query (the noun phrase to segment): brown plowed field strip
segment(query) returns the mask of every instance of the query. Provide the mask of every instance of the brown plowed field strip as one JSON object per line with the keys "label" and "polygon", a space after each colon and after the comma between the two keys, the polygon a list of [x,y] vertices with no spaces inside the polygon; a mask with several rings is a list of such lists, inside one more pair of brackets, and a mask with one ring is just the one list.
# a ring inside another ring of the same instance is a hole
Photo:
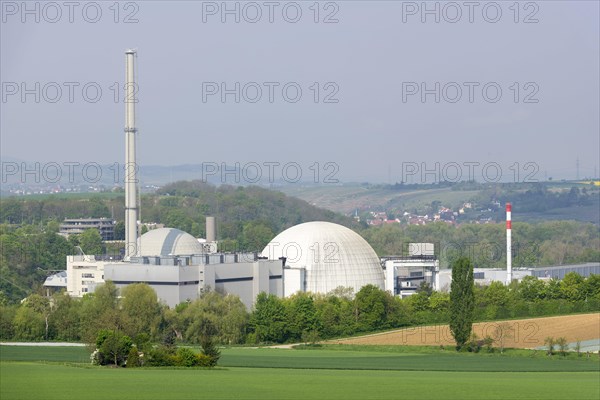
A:
{"label": "brown plowed field strip", "polygon": [[[600,338],[600,313],[572,315],[504,321],[475,323],[472,328],[479,338],[490,336],[497,339],[496,330],[499,325],[504,324],[508,333],[504,346],[515,348],[533,348],[544,345],[544,338],[549,337],[565,337],[569,343]],[[407,328],[389,332],[332,341],[328,343],[374,345],[455,345],[448,325],[436,325]]]}

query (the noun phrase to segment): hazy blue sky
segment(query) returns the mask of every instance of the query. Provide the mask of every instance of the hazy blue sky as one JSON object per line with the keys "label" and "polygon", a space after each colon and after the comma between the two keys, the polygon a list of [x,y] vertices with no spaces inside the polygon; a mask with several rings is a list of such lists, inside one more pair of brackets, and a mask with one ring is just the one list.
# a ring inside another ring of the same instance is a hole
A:
{"label": "hazy blue sky", "polygon": [[[480,162],[474,167],[475,179],[482,174],[481,165],[492,162],[500,164],[505,180],[511,180],[518,161],[522,179],[527,161],[539,167],[536,177],[575,178],[578,157],[581,177],[592,175],[600,160],[599,81],[599,3],[595,1],[556,1],[512,2],[427,2],[428,9],[439,9],[439,23],[435,14],[423,14],[422,2],[362,1],[310,2],[228,2],[227,7],[239,10],[239,24],[234,14],[222,14],[223,2],[189,2],[140,1],[120,4],[118,16],[113,2],[75,2],[72,9],[58,1],[58,7],[28,1],[32,14],[27,14],[20,2],[2,1],[1,52],[2,109],[1,116],[1,153],[4,160],[122,163],[124,155],[124,104],[114,100],[115,88],[124,84],[124,49],[138,48],[139,104],[137,118],[139,131],[138,160],[142,165],[172,165],[198,163],[298,162],[306,171],[313,162],[338,164],[338,177],[345,180],[399,181],[409,162],[433,168],[436,162],[443,168],[451,163]],[[240,82],[240,103],[229,93],[223,103],[220,93],[209,95],[207,89],[233,88]],[[75,82],[73,97],[70,102],[67,82]],[[253,103],[257,86],[262,87],[262,97]],[[291,103],[299,86],[303,93],[297,102]],[[422,83],[432,92],[421,98]],[[103,95],[92,103],[98,86]],[[22,99],[22,88],[33,90]],[[269,84],[273,89],[273,101],[269,102]],[[281,90],[287,84],[287,101]],[[87,99],[81,90],[87,84]],[[138,22],[123,23],[128,17]],[[55,86],[63,87],[59,97]]]}

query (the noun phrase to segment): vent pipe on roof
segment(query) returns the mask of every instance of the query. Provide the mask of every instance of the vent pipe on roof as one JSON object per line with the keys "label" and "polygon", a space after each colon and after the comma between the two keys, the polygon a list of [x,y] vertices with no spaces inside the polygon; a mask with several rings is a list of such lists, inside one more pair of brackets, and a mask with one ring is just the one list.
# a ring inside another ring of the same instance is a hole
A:
{"label": "vent pipe on roof", "polygon": [[210,216],[206,216],[206,241],[210,243],[211,242],[215,242],[216,240],[216,224],[215,217]]}

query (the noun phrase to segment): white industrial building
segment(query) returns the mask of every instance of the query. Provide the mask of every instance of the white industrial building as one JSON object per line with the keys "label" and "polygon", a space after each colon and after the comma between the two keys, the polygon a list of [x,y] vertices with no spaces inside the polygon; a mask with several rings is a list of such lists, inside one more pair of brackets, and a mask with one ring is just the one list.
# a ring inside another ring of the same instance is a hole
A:
{"label": "white industrial building", "polygon": [[102,240],[107,241],[114,240],[114,235],[115,221],[105,218],[80,218],[78,219],[65,219],[60,225],[59,235],[60,234],[66,237],[75,234],[80,234],[89,229],[97,229],[101,236]]}
{"label": "white industrial building", "polygon": [[405,297],[414,294],[423,282],[426,283],[436,290],[441,290],[439,278],[440,274],[439,262],[434,253],[434,244],[430,243],[410,243],[408,246],[408,256],[403,256],[385,257],[381,259],[385,270],[385,289],[394,295]]}
{"label": "white industrial building", "polygon": [[115,261],[102,257],[80,255],[67,257],[67,291],[71,296],[80,297],[88,293],[92,293],[98,285],[110,279],[119,289],[131,283],[146,283],[155,290],[160,300],[172,307],[182,302],[197,299],[204,291],[211,290],[238,295],[247,308],[251,307],[257,295],[262,292],[283,296],[283,260],[267,260],[258,258],[255,253],[241,253],[233,254],[204,252],[204,245],[188,233],[172,228],[161,228],[149,232],[141,236],[138,243],[141,255],[130,257],[129,261]]}
{"label": "white industrial building", "polygon": [[378,257],[373,249],[360,235],[348,228],[334,223],[318,221],[296,225],[284,231],[275,237],[263,250],[262,256],[270,260],[284,259],[284,295],[288,296],[299,291],[326,294],[339,287],[352,288],[356,294],[364,285],[372,284],[384,290],[385,286],[385,277]]}

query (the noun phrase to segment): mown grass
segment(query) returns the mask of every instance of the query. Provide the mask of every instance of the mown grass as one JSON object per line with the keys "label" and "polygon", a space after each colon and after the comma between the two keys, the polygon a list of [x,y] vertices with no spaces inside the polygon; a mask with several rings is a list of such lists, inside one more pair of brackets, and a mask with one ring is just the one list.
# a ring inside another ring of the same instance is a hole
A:
{"label": "mown grass", "polygon": [[10,346],[2,345],[0,348],[0,361],[40,361],[61,362],[90,363],[90,351],[85,347],[81,347],[61,346],[57,347],[51,346]]}
{"label": "mown grass", "polygon": [[69,366],[24,362],[0,362],[0,396],[1,400],[20,399],[121,399],[282,399],[426,399],[433,398],[456,399],[528,399],[532,398],[565,399],[598,399],[600,386],[597,372],[535,372],[527,373],[408,371],[397,371],[255,368],[234,368],[210,370],[191,369],[187,370],[157,369],[74,368]]}
{"label": "mown grass", "polygon": [[374,349],[340,345],[338,349],[331,346],[316,350],[254,349],[230,349],[223,351],[220,365],[234,367],[273,368],[367,370],[429,371],[494,372],[517,372],[600,371],[600,364],[596,355],[593,359],[579,358],[566,358],[556,355],[549,357],[541,354],[517,355],[458,353],[452,350],[424,352],[417,349],[404,351],[386,351],[382,349]]}
{"label": "mown grass", "polygon": [[[600,371],[600,363],[596,354],[590,359],[573,355],[567,358],[557,355],[549,357],[542,352],[515,350],[504,354],[466,353],[458,353],[453,350],[441,350],[435,347],[419,346],[365,346],[343,345],[326,345],[322,347],[298,350],[263,348],[231,348],[223,349],[219,365],[223,367],[298,369],[376,370],[418,371],[505,372],[555,372]],[[44,347],[0,346],[0,361],[40,361],[82,363],[89,363],[89,352],[83,347]]]}

